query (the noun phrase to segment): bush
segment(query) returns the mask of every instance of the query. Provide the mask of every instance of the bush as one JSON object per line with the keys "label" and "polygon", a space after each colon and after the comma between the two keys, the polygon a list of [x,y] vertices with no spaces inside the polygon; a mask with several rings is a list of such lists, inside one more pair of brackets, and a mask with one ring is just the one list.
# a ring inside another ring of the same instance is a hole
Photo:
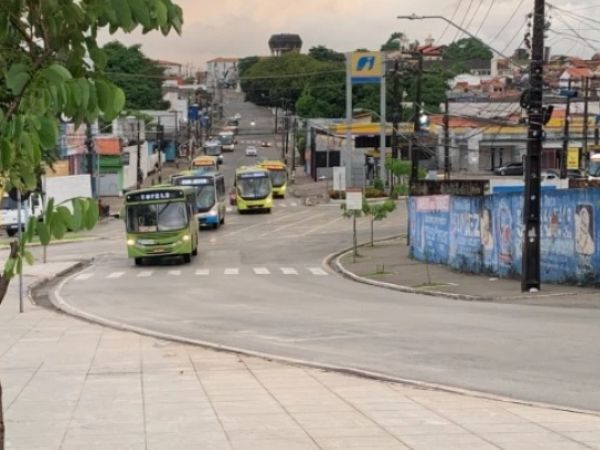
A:
{"label": "bush", "polygon": [[384,189],[384,184],[382,179],[378,178],[376,178],[373,183],[373,188],[383,191]]}
{"label": "bush", "polygon": [[345,191],[340,191],[332,190],[330,191],[329,192],[329,198],[332,199],[345,199]]}
{"label": "bush", "polygon": [[384,191],[380,189],[378,189],[374,187],[367,187],[365,190],[365,198],[374,198],[385,197],[386,195]]}
{"label": "bush", "polygon": [[394,198],[398,198],[398,196],[404,196],[408,195],[409,189],[407,184],[397,184],[394,188],[392,193],[392,197]]}

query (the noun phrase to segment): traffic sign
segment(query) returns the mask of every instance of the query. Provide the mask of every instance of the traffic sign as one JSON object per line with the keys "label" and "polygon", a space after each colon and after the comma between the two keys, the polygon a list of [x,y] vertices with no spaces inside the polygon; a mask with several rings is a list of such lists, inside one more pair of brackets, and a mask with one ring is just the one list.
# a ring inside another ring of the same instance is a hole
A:
{"label": "traffic sign", "polygon": [[346,210],[362,210],[363,198],[362,188],[346,188]]}

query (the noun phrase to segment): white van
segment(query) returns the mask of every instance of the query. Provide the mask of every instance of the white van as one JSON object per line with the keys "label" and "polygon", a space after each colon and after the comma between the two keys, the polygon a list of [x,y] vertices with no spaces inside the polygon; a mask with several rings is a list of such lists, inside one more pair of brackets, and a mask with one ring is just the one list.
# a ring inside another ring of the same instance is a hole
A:
{"label": "white van", "polygon": [[[0,227],[6,230],[7,234],[11,237],[17,234],[19,227],[18,206],[18,202],[5,193],[0,204]],[[40,194],[38,193],[32,193],[26,200],[22,200],[21,205],[21,227],[24,231],[27,222],[31,216],[38,218],[42,216],[43,210],[43,206]]]}

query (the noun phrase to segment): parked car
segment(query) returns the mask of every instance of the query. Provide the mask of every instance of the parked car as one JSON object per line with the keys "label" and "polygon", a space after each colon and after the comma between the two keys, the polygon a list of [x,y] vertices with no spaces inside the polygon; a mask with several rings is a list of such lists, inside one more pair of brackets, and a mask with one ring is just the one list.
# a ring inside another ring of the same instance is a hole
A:
{"label": "parked car", "polygon": [[510,163],[497,167],[494,171],[494,175],[523,175],[524,170],[522,162],[514,162]]}
{"label": "parked car", "polygon": [[246,146],[245,155],[248,156],[252,156],[256,157],[257,155],[257,150],[255,146],[248,146],[247,148]]}
{"label": "parked car", "polygon": [[[542,179],[560,179],[560,169],[550,169],[542,172]],[[567,178],[572,179],[582,179],[587,178],[584,172],[578,169],[567,169]]]}

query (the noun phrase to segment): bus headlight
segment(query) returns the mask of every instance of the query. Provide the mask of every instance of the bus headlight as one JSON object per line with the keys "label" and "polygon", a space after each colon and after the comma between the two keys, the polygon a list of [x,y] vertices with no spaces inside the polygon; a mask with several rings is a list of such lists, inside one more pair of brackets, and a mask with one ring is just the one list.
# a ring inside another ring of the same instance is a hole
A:
{"label": "bus headlight", "polygon": [[127,245],[130,246],[134,246],[136,243],[135,239],[128,239],[127,241]]}
{"label": "bus headlight", "polygon": [[190,235],[187,235],[187,234],[183,236],[182,239],[183,242],[186,242],[190,240]]}

